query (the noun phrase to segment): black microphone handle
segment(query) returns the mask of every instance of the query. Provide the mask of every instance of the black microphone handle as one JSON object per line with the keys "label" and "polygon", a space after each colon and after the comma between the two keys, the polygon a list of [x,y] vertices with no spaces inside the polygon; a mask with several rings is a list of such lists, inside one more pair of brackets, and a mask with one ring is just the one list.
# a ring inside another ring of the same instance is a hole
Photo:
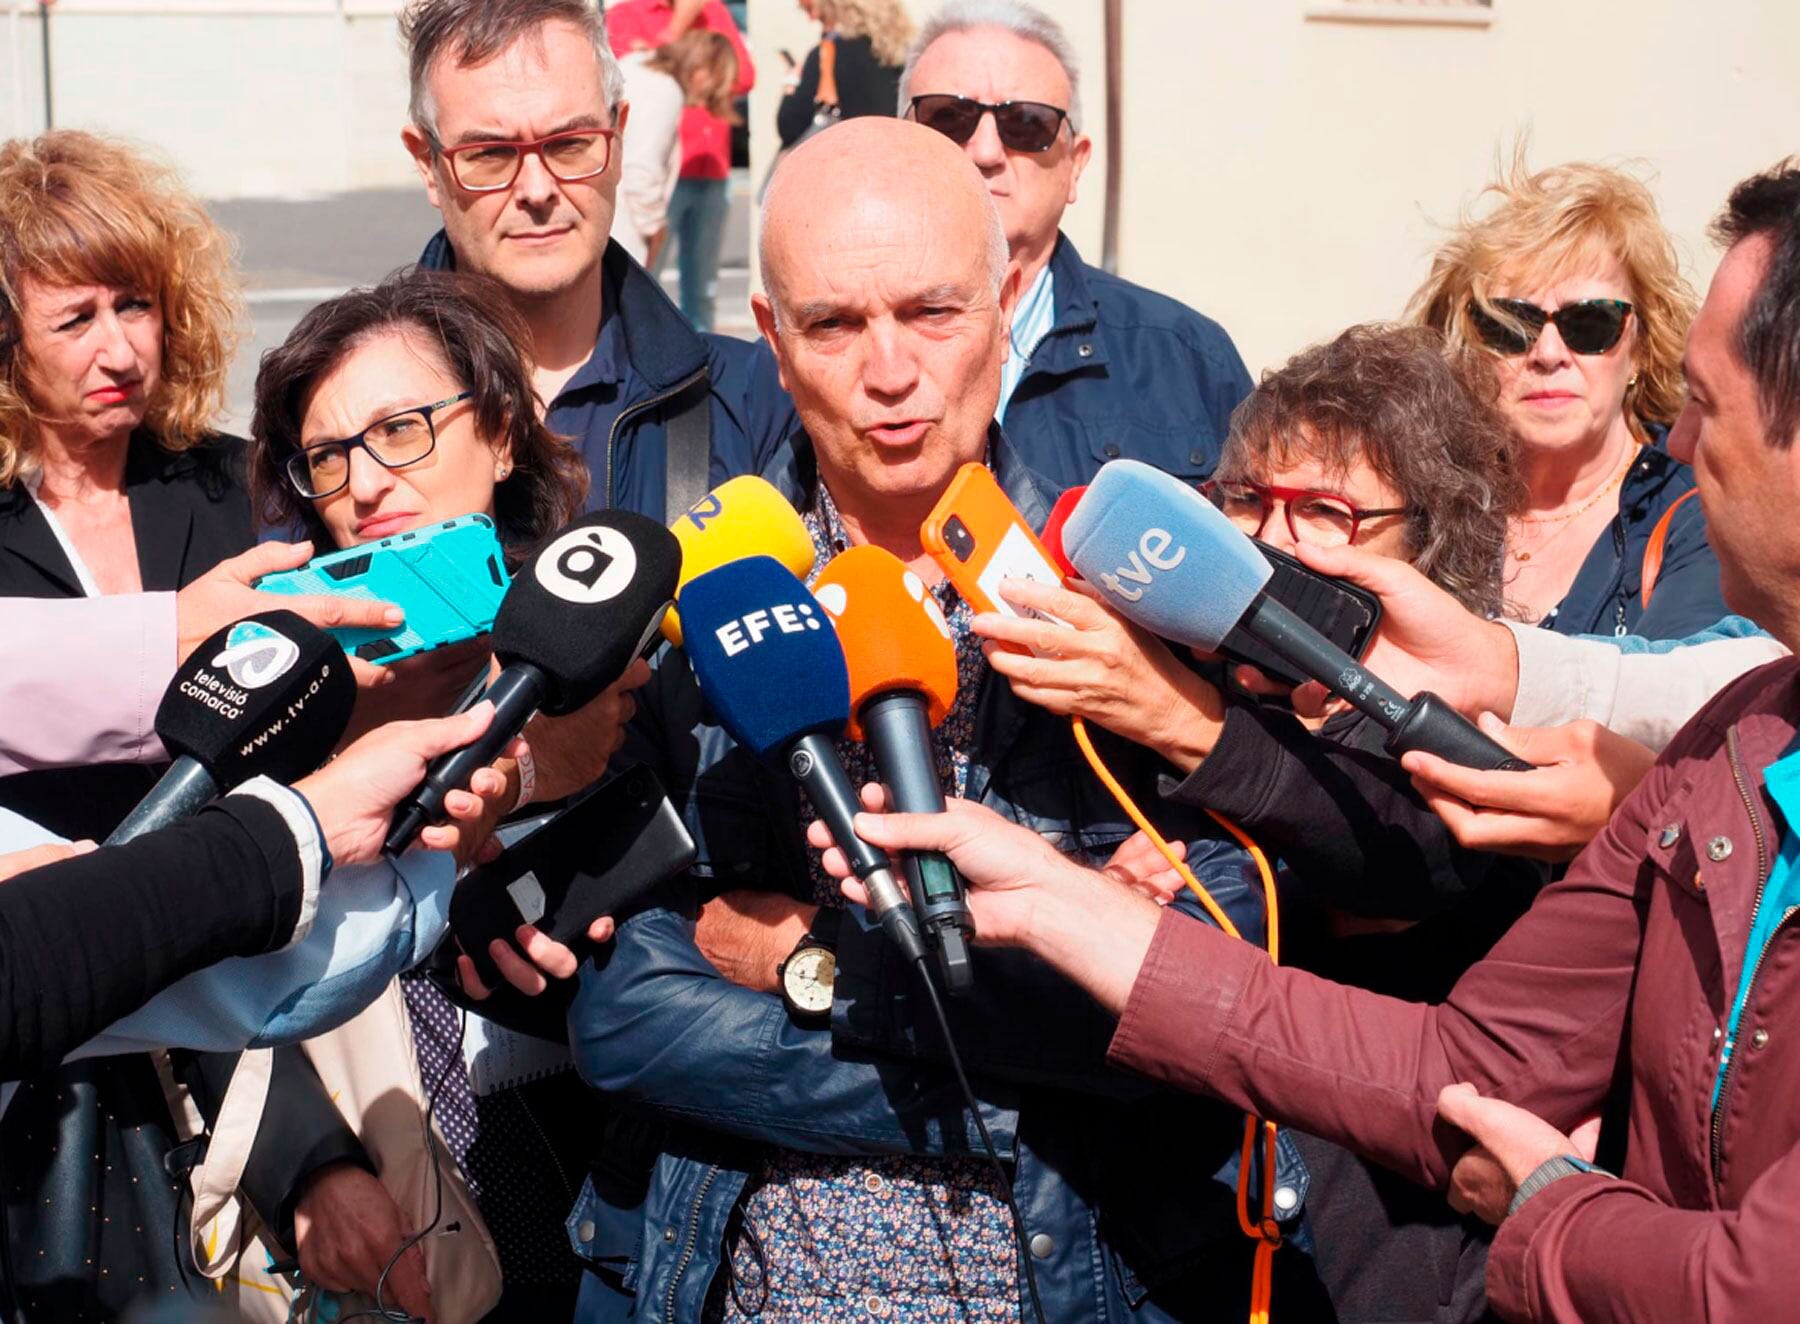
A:
{"label": "black microphone handle", "polygon": [[[865,702],[860,717],[883,780],[891,795],[894,809],[905,813],[942,814],[946,802],[932,752],[930,720],[924,696],[913,690],[898,690],[876,695]],[[962,882],[948,858],[940,852],[913,851],[902,859],[916,912],[938,948],[940,966],[949,992],[958,996],[972,989],[974,974],[967,941],[974,928]]]}
{"label": "black microphone handle", "polygon": [[189,817],[217,796],[220,789],[210,770],[190,756],[183,755],[176,758],[148,794],[112,832],[103,844],[110,845],[121,844]]}
{"label": "black microphone handle", "polygon": [[1300,672],[1320,682],[1389,731],[1386,749],[1396,757],[1414,748],[1433,753],[1462,766],[1486,770],[1529,770],[1532,766],[1518,759],[1439,698],[1425,691],[1409,701],[1285,606],[1264,593],[1257,596],[1239,624]]}
{"label": "black microphone handle", "polygon": [[903,889],[893,875],[891,861],[884,851],[860,839],[853,830],[853,818],[861,807],[832,741],[820,733],[800,737],[790,748],[786,762],[791,774],[804,789],[845,855],[856,877],[864,884],[879,922],[909,961],[925,961],[926,953],[916,917]]}
{"label": "black microphone handle", "polygon": [[1388,735],[1385,750],[1396,758],[1412,750],[1423,750],[1462,766],[1483,770],[1528,771],[1534,767],[1498,744],[1438,696],[1427,690],[1416,695],[1406,719]]}
{"label": "black microphone handle", "polygon": [[451,790],[466,790],[476,770],[492,763],[530,721],[549,691],[545,673],[530,663],[514,662],[506,665],[481,697],[494,702],[495,715],[482,735],[469,745],[441,756],[432,763],[422,784],[399,808],[383,848],[390,856],[402,853],[425,826],[443,820],[445,799]]}

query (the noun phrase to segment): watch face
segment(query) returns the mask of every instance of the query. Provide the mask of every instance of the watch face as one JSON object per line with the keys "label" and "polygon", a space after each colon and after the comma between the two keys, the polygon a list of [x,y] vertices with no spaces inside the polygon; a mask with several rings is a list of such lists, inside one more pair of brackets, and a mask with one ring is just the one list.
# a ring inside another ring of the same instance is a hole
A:
{"label": "watch face", "polygon": [[824,946],[808,946],[795,951],[785,964],[782,975],[784,991],[789,1002],[802,1013],[821,1014],[829,1011],[832,1003],[835,977],[835,953]]}

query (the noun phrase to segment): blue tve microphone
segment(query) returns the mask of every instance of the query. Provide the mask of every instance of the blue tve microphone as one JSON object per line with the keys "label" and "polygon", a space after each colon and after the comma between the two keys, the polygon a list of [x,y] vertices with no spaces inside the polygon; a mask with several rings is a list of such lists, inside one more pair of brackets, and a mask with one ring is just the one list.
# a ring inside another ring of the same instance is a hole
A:
{"label": "blue tve microphone", "polygon": [[1064,525],[1063,546],[1072,563],[1120,614],[1162,637],[1210,652],[1237,625],[1304,675],[1319,681],[1388,730],[1387,751],[1396,756],[1418,748],[1464,766],[1492,770],[1526,770],[1530,768],[1429,691],[1407,700],[1263,590],[1273,570],[1245,533],[1186,482],[1140,462],[1121,459],[1104,465]]}
{"label": "blue tve microphone", "polygon": [[857,838],[852,825],[859,801],[832,742],[850,719],[850,691],[846,659],[828,615],[801,581],[783,564],[767,556],[753,556],[724,565],[690,581],[682,591],[683,645],[702,691],[720,721],[736,742],[767,763],[784,765],[805,790],[867,890],[879,923],[910,961],[927,959],[916,916],[885,852]]}

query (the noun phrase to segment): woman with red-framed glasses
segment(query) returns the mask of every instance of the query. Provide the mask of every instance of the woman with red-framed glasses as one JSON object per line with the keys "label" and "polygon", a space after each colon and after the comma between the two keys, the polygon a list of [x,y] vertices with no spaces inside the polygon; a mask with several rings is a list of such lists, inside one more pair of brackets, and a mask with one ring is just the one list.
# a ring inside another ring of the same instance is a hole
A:
{"label": "woman with red-framed glasses", "polygon": [[[989,660],[1022,697],[1059,713],[1077,714],[1161,753],[1173,767],[1165,795],[1223,813],[1280,863],[1282,958],[1343,982],[1414,1000],[1438,1001],[1528,905],[1545,878],[1542,865],[1461,849],[1383,748],[1385,731],[1355,711],[1311,721],[1227,688],[1084,593],[1008,580],[1001,593],[1020,608],[1036,608],[1074,626],[982,614],[973,621],[976,633],[1033,649],[1036,657],[993,651]],[[1492,405],[1491,366],[1427,329],[1367,326],[1303,352],[1265,380],[1236,412],[1209,495],[1245,531],[1286,552],[1347,544],[1409,562],[1473,610],[1500,612],[1507,519],[1523,500],[1510,435]],[[1482,1317],[1485,1246],[1442,1200],[1329,1144],[1297,1136],[1314,1180],[1305,1198],[1325,1285],[1341,1318],[1474,1319]]]}

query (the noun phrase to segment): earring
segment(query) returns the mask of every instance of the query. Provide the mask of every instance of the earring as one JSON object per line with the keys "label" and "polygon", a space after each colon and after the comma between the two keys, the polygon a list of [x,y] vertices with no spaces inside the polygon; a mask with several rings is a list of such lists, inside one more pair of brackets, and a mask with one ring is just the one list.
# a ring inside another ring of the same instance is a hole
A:
{"label": "earring", "polygon": [[497,475],[498,480],[503,481],[509,477],[511,470],[510,466],[502,465],[499,469]]}

